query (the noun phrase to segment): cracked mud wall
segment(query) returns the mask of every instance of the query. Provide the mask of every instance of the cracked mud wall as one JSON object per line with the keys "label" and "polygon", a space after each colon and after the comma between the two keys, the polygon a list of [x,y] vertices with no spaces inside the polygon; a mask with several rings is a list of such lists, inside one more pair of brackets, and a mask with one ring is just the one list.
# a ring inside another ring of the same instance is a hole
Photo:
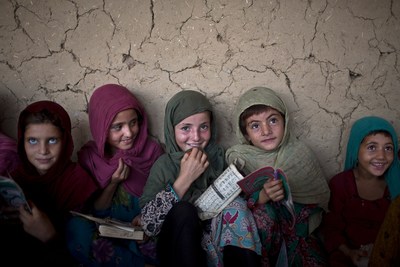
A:
{"label": "cracked mud wall", "polygon": [[253,86],[267,86],[277,91],[289,105],[295,135],[309,145],[317,155],[328,178],[342,169],[348,133],[353,121],[365,115],[380,115],[391,121],[397,132],[400,132],[399,52],[400,48],[400,0],[282,0],[278,1],[250,0],[71,0],[0,0],[0,127],[3,132],[15,138],[18,113],[29,103],[43,99],[53,100],[63,105],[71,115],[76,150],[91,137],[88,126],[87,103],[94,88],[107,83],[118,83],[131,89],[144,104],[150,116],[150,131],[163,143],[163,117],[165,104],[173,94],[181,90],[192,89],[203,92],[212,102],[216,110],[221,143],[227,147],[237,142],[232,129],[232,112],[239,95]]}

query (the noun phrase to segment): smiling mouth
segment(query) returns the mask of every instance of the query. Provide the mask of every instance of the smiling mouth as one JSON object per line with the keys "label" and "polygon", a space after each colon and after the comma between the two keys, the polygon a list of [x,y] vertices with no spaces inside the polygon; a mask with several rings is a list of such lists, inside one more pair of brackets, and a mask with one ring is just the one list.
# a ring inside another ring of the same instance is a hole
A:
{"label": "smiling mouth", "polygon": [[199,144],[187,144],[188,146],[193,147],[201,147],[201,143],[197,143]]}

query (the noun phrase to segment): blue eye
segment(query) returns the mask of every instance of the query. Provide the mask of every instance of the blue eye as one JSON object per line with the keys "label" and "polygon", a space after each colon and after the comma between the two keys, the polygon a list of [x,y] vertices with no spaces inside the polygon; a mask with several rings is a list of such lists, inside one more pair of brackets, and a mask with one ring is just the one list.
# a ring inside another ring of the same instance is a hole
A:
{"label": "blue eye", "polygon": [[33,138],[30,138],[27,140],[29,144],[34,145],[38,143],[37,139]]}
{"label": "blue eye", "polygon": [[50,138],[48,141],[49,144],[54,144],[58,143],[58,139],[56,138]]}

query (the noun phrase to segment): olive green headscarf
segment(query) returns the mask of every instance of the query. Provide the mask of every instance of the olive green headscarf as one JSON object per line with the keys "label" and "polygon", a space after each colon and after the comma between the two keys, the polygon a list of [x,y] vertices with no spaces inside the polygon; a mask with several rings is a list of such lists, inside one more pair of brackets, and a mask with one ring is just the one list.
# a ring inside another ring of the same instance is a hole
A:
{"label": "olive green headscarf", "polygon": [[[290,134],[289,125],[289,116],[287,108],[283,101],[273,90],[263,87],[255,87],[244,93],[240,98],[235,110],[234,117],[234,123],[237,137],[241,143],[228,149],[226,153],[226,158],[228,163],[235,163],[246,174],[265,166],[269,166],[282,169],[286,175],[288,180],[294,202],[305,204],[317,204],[326,210],[330,194],[329,188],[321,167],[314,154],[306,145]],[[250,144],[240,130],[239,125],[240,115],[248,108],[254,105],[266,105],[279,111],[285,118],[285,127],[284,136],[278,147],[273,151],[266,151]]]}
{"label": "olive green headscarf", "polygon": [[140,199],[140,206],[143,207],[148,201],[153,199],[157,193],[166,188],[167,184],[172,185],[179,174],[180,168],[180,163],[185,151],[181,151],[175,140],[175,134],[174,127],[184,119],[195,114],[200,113],[205,111],[209,111],[211,115],[211,138],[205,149],[210,164],[206,171],[193,183],[187,192],[182,198],[193,203],[222,172],[226,165],[224,159],[224,152],[223,147],[217,144],[217,130],[212,108],[211,104],[205,96],[198,92],[190,90],[187,90],[176,93],[168,102],[165,110],[164,127],[164,135],[166,147],[166,154],[162,155],[155,163],[152,168],[142,196]]}

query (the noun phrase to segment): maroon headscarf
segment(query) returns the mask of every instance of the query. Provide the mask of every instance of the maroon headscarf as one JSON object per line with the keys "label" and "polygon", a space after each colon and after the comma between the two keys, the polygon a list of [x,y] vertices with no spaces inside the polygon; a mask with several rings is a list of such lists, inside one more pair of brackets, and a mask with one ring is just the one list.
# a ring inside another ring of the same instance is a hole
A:
{"label": "maroon headscarf", "polygon": [[[130,167],[130,176],[123,183],[124,188],[130,193],[137,197],[141,196],[142,192],[151,168],[156,159],[164,152],[159,143],[149,137],[148,132],[148,120],[147,115],[142,105],[128,89],[122,86],[114,84],[106,84],[96,89],[90,98],[89,107],[89,120],[91,132],[94,141],[89,141],[78,153],[79,162],[96,177],[102,189],[109,184],[113,173],[117,170],[119,158],[122,158],[125,163]],[[134,140],[132,148],[128,150],[122,150],[118,149],[114,156],[106,155],[105,152],[107,138],[111,124],[118,113],[128,109],[134,109],[141,118],[140,127],[139,132]]]}
{"label": "maroon headscarf", "polygon": [[0,175],[8,177],[8,173],[15,169],[16,167],[19,163],[19,158],[17,152],[17,142],[13,139],[12,138],[1,133],[0,134]]}
{"label": "maroon headscarf", "polygon": [[[18,122],[18,153],[21,160],[21,164],[17,168],[11,175],[21,186],[27,195],[27,198],[33,200],[35,204],[46,211],[50,211],[54,209],[62,211],[77,210],[81,209],[92,194],[98,189],[94,179],[79,165],[71,161],[71,156],[74,148],[73,141],[71,134],[71,122],[68,114],[63,107],[56,103],[51,101],[38,101],[28,106],[21,112]],[[60,125],[55,125],[61,127],[62,137],[62,147],[61,154],[57,162],[44,175],[40,175],[27,158],[24,146],[24,136],[26,127],[25,123],[27,116],[34,113],[40,112],[46,110],[59,119]]]}

